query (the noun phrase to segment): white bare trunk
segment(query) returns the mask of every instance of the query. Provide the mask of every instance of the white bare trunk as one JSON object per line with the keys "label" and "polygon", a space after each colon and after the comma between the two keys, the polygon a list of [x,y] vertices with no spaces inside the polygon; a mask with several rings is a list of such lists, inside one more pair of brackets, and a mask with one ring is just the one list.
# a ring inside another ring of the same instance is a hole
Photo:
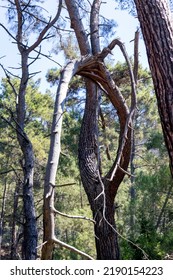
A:
{"label": "white bare trunk", "polygon": [[69,83],[74,75],[74,69],[75,63],[70,61],[61,73],[59,84],[57,91],[55,103],[53,119],[51,131],[50,147],[48,160],[46,170],[44,190],[44,214],[43,218],[44,228],[44,236],[43,241],[45,244],[42,251],[42,259],[52,259],[52,255],[54,244],[54,240],[56,239],[55,234],[55,230],[54,213],[52,210],[54,207],[54,189],[56,181],[56,177],[59,160],[61,149],[61,135],[62,125],[64,110],[65,102],[68,90]]}

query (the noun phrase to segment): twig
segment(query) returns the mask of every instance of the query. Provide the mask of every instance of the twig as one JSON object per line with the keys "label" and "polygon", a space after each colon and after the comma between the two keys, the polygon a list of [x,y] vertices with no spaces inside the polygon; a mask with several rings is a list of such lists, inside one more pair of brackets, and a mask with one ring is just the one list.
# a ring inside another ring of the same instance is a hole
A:
{"label": "twig", "polygon": [[14,86],[11,81],[10,76],[6,73],[8,72],[9,74],[9,71],[5,69],[3,65],[1,63],[0,65],[4,72],[8,81],[8,82],[12,89],[16,97],[17,97],[17,92]]}
{"label": "twig", "polygon": [[57,12],[53,20],[50,20],[43,30],[41,32],[36,42],[28,48],[28,53],[29,53],[35,49],[37,46],[38,48],[38,46],[43,39],[46,33],[50,28],[51,27],[55,24],[55,21],[56,23],[60,15],[62,6],[62,0],[59,1],[59,5],[57,11]]}
{"label": "twig", "polygon": [[63,187],[67,186],[76,185],[76,183],[67,183],[65,184],[55,185],[55,187]]}
{"label": "twig", "polygon": [[40,246],[39,244],[36,248],[37,249],[42,248],[48,241],[43,242]]}
{"label": "twig", "polygon": [[20,130],[13,126],[12,123],[5,118],[1,115],[0,116],[9,126],[10,126],[18,133],[19,133],[21,137],[22,137],[28,142],[29,141],[27,137],[26,138],[26,134],[22,131],[21,133]]}
{"label": "twig", "polygon": [[134,177],[136,176],[132,174],[123,169],[119,164],[118,167],[118,168],[130,177]]}
{"label": "twig", "polygon": [[8,170],[0,172],[0,175],[2,175],[10,173],[11,172],[15,172],[13,171],[15,170],[12,169]]}

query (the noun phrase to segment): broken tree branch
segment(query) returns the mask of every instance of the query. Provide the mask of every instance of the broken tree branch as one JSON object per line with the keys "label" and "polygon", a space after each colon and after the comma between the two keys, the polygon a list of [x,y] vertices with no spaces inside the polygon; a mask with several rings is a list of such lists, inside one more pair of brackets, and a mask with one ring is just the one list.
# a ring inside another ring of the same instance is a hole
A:
{"label": "broken tree branch", "polygon": [[60,215],[64,217],[75,219],[81,219],[93,222],[95,225],[95,221],[93,219],[85,217],[86,216],[79,216],[69,215],[61,212],[57,210],[52,206],[52,208],[50,205],[50,209],[56,214]]}
{"label": "broken tree branch", "polygon": [[93,260],[93,258],[89,255],[85,253],[70,245],[57,239],[58,238],[54,238],[52,241],[56,244],[57,244],[76,253],[84,257],[89,260]]}

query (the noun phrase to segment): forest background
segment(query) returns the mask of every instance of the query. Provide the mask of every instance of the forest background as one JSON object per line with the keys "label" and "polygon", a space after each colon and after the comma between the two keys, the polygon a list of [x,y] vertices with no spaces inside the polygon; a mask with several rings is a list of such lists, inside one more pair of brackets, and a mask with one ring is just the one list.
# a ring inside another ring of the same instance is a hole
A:
{"label": "forest background", "polygon": [[[172,206],[173,184],[169,169],[169,161],[163,138],[151,76],[146,64],[146,57],[143,61],[143,46],[139,51],[138,81],[137,90],[137,109],[135,117],[133,149],[131,155],[128,171],[118,191],[115,203],[115,217],[121,255],[121,259],[170,259],[173,251],[173,215]],[[88,200],[82,185],[78,164],[78,143],[85,102],[85,92],[82,79],[76,76],[70,83],[63,117],[60,160],[56,177],[56,187],[55,206],[57,210],[55,221],[55,232],[58,239],[71,246],[64,248],[63,243],[53,247],[53,259],[81,259],[81,254],[72,249],[76,248],[96,259],[96,251],[94,242],[93,223],[83,219],[69,218],[68,215],[87,217],[93,219]],[[23,203],[23,165],[24,159],[21,152],[21,148],[17,140],[15,124],[16,116],[16,97],[15,92],[20,86],[20,68],[17,56],[20,60],[20,55],[16,55],[16,44],[13,38],[1,45],[1,72],[3,77],[1,81],[0,126],[1,131],[0,148],[0,189],[1,195],[0,199],[1,214],[0,235],[1,259],[22,259],[26,257],[24,241],[24,230],[25,218]],[[38,55],[33,60],[35,66],[31,70],[26,92],[25,130],[33,145],[35,170],[33,180],[34,184],[33,193],[35,204],[36,218],[38,235],[37,258],[41,258],[41,251],[43,244],[43,195],[46,165],[48,156],[53,110],[55,98],[55,90],[60,80],[60,70],[65,63],[80,56],[73,32],[60,30],[67,29],[63,21],[67,17],[65,8],[62,14],[62,21],[56,36],[48,38],[49,43],[42,41],[42,49],[37,51]],[[99,140],[103,174],[110,167],[117,151],[119,134],[120,129],[116,110],[102,94],[101,106],[102,110],[99,121]],[[106,64],[114,80],[123,93],[125,99],[129,104],[130,92],[130,82],[127,63],[123,61],[116,48],[111,55],[107,57]],[[112,0],[111,10],[115,12],[114,18],[115,22],[103,18],[102,43],[102,49],[110,43],[117,35],[115,2]],[[9,13],[9,23],[1,22],[2,39],[7,30],[15,34],[16,30],[13,25],[14,15]],[[1,1],[1,10],[6,14],[6,7],[15,1]],[[135,31],[130,36],[130,46],[134,46]],[[130,60],[134,66],[134,54],[131,53]],[[32,29],[27,35],[32,41]],[[46,79],[50,86],[40,81],[40,76],[43,81]],[[87,6],[80,6],[81,14]],[[40,59],[42,55],[46,56],[41,64]],[[123,34],[119,34],[120,39],[124,42]],[[47,54],[49,49],[49,53],[55,53],[51,57]],[[103,5],[110,7],[108,1]],[[12,46],[8,50],[7,45]],[[47,73],[45,78],[43,73]],[[42,3],[38,4],[42,7]]]}

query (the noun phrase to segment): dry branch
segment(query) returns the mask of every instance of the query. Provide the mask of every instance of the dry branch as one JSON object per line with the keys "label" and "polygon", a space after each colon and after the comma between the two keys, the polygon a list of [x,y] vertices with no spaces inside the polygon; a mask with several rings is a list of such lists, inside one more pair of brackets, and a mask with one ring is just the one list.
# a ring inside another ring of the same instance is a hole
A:
{"label": "dry branch", "polygon": [[76,253],[84,257],[89,260],[93,260],[93,258],[89,255],[81,251],[70,245],[55,238],[52,240],[55,244],[57,244]]}
{"label": "dry branch", "polygon": [[79,216],[69,215],[61,212],[55,209],[54,207],[50,207],[52,211],[56,214],[60,215],[64,217],[75,219],[81,219],[85,220],[90,221],[95,224],[95,221],[93,219],[85,217],[86,216]]}

